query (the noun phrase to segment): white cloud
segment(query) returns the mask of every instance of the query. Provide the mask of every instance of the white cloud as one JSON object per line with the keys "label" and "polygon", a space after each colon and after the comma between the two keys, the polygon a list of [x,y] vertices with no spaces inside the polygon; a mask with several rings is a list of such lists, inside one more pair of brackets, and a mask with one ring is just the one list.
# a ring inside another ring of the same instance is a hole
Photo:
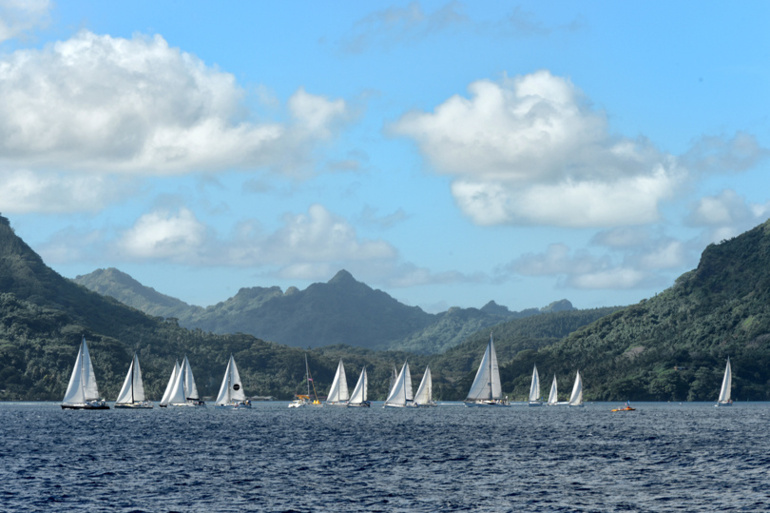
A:
{"label": "white cloud", "polygon": [[549,245],[544,253],[528,253],[512,261],[505,267],[505,271],[525,276],[550,276],[557,277],[561,286],[579,289],[625,289],[649,286],[666,282],[659,272],[680,268],[686,261],[687,256],[684,244],[679,241],[663,237],[656,239],[644,237],[636,241],[631,240],[629,234],[607,233],[598,237],[602,244],[615,244],[614,251],[599,257],[583,250],[573,253],[567,245],[559,243]]}
{"label": "white cloud", "polygon": [[342,50],[349,53],[359,53],[374,45],[386,48],[394,44],[420,40],[434,33],[468,23],[468,18],[460,12],[460,4],[456,2],[450,2],[433,12],[425,12],[420,3],[414,1],[403,7],[392,7],[371,13],[357,22],[353,28],[352,34],[341,42]]}
{"label": "white cloud", "polygon": [[49,14],[53,4],[48,0],[0,0],[0,42],[16,38],[24,35],[33,29],[47,25],[49,21]]}
{"label": "white cloud", "polygon": [[413,138],[437,171],[455,176],[452,192],[460,208],[478,224],[540,224],[577,227],[642,224],[658,220],[660,203],[670,197],[685,175],[672,156],[661,153],[646,140],[615,137],[609,134],[605,117],[601,112],[591,109],[580,91],[566,79],[540,71],[532,74],[496,82],[481,80],[469,85],[470,99],[458,96],[448,99],[431,113],[413,112],[405,115],[391,127],[393,133]]}
{"label": "white cloud", "polygon": [[119,255],[130,260],[168,260],[180,263],[198,263],[201,252],[206,251],[206,228],[189,209],[183,208],[175,213],[158,211],[143,215],[138,220],[132,228],[126,231],[118,241],[115,247]]}
{"label": "white cloud", "polygon": [[729,171],[743,171],[753,167],[770,155],[770,150],[761,146],[754,135],[739,131],[732,139],[714,136],[704,136],[695,142],[690,150],[682,157],[688,168],[696,171],[712,173],[723,173]]}
{"label": "white cloud", "polygon": [[109,205],[113,205],[138,187],[132,180],[122,177],[115,177],[48,172],[44,171],[36,172],[21,170],[19,171],[4,171],[0,173],[0,211],[8,213],[45,213],[50,214],[98,211]]}
{"label": "white cloud", "polygon": [[268,167],[292,173],[305,166],[316,143],[330,137],[346,114],[346,102],[313,95],[300,88],[287,103],[293,120],[288,123],[247,121],[244,94],[232,75],[208,66],[195,56],[172,47],[160,36],[123,39],[82,31],[71,39],[55,43],[40,50],[17,51],[0,59],[0,166],[34,169],[39,168],[69,169],[75,171],[161,173],[169,174],[241,168]]}
{"label": "white cloud", "polygon": [[688,225],[705,228],[704,238],[706,243],[717,242],[734,237],[760,223],[765,221],[770,215],[770,201],[763,204],[747,202],[746,198],[739,195],[733,190],[727,188],[717,195],[704,197],[696,202],[686,220]]}

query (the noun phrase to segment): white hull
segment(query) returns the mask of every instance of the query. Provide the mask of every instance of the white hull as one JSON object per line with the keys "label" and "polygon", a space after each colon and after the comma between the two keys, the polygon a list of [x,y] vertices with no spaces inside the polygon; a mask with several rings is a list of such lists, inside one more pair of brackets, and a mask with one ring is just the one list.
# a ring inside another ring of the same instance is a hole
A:
{"label": "white hull", "polygon": [[147,400],[142,402],[134,403],[115,403],[113,407],[116,409],[153,409],[153,404]]}
{"label": "white hull", "polygon": [[94,402],[79,404],[62,404],[61,407],[62,409],[83,410],[106,410],[110,407],[103,401],[94,401]]}
{"label": "white hull", "polygon": [[510,407],[510,404],[505,402],[485,401],[466,401],[464,403],[466,407]]}
{"label": "white hull", "polygon": [[348,407],[357,408],[368,408],[371,406],[370,402],[366,401],[367,402],[359,403],[348,403],[347,405]]}

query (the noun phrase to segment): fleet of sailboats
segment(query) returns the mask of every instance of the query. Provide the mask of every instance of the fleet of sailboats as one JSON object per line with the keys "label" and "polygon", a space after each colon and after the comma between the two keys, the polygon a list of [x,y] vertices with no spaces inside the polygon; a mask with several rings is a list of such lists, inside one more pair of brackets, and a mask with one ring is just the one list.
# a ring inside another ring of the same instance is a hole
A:
{"label": "fleet of sailboats", "polygon": [[83,336],[74,367],[61,406],[62,409],[74,409],[95,410],[110,409],[104,400],[100,397],[92,363],[86,342],[85,336]]}
{"label": "fleet of sailboats", "polygon": [[137,354],[135,353],[122,387],[114,406],[116,408],[133,408],[146,409],[153,408],[152,402],[146,400],[142,378],[141,370]]}
{"label": "fleet of sailboats", "polygon": [[492,334],[490,334],[490,339],[483,357],[467,397],[464,402],[466,406],[471,407],[502,406],[509,406],[508,398],[502,396],[501,384],[497,359]]}
{"label": "fleet of sailboats", "polygon": [[729,357],[728,356],[720,392],[716,406],[720,407],[723,406],[731,406],[732,404],[731,396],[732,378],[731,366]]}
{"label": "fleet of sailboats", "polygon": [[247,408],[251,408],[251,402],[246,398],[238,370],[233,356],[231,353],[215,404],[219,408],[231,408],[236,409]]}
{"label": "fleet of sailboats", "polygon": [[[61,404],[62,409],[109,409],[107,403],[100,397],[86,340],[83,336],[65,395]],[[469,407],[482,406],[509,406],[508,397],[503,397],[498,363],[492,333],[464,404]],[[425,370],[416,393],[413,393],[409,364],[407,360],[391,382],[389,393],[383,407],[427,407],[436,406],[432,396],[432,375],[429,365]],[[161,407],[174,406],[200,407],[205,405],[198,392],[188,358],[185,356],[181,365],[176,361],[169,380],[159,404]],[[349,394],[343,361],[340,359],[326,402],[330,406],[369,407],[367,368],[363,367],[353,392]],[[127,374],[115,403],[115,408],[152,408],[154,404],[146,399],[138,356],[135,352],[131,361]],[[251,403],[245,394],[237,366],[231,353],[215,403],[217,407],[230,408],[251,408]],[[571,407],[583,407],[583,386],[582,377],[578,369],[569,401],[559,403],[557,378],[554,374],[546,405],[550,406],[566,404]],[[306,354],[305,356],[307,395],[298,395],[296,400],[289,404],[290,408],[305,406],[323,406],[316,396]],[[716,406],[732,406],[731,392],[732,382],[731,362],[728,356],[719,396]],[[534,364],[527,404],[531,406],[542,406],[539,373]],[[312,384],[314,400],[309,399]]]}

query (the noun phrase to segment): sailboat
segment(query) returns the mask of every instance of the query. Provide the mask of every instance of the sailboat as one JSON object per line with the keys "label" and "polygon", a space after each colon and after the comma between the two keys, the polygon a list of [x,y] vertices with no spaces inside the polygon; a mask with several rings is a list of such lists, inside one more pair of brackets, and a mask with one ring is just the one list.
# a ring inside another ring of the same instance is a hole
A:
{"label": "sailboat", "polygon": [[502,397],[501,384],[499,370],[492,334],[490,334],[490,339],[483,357],[468,395],[465,401],[465,405],[469,407],[484,406],[509,406],[508,399]]}
{"label": "sailboat", "polygon": [[236,409],[243,408],[251,408],[251,402],[246,398],[238,370],[233,355],[231,354],[215,404],[219,408],[232,408]]}
{"label": "sailboat", "polygon": [[[306,375],[305,375],[307,386],[307,395],[298,394],[296,399],[287,406],[290,408],[296,408],[308,406],[315,406],[319,407],[323,405],[318,399],[315,390],[314,383],[309,370],[307,355],[305,354]],[[313,387],[314,398],[311,402],[310,393],[311,382]]]}
{"label": "sailboat", "polygon": [[66,392],[61,405],[61,409],[110,409],[104,400],[100,398],[92,364],[85,338],[83,337],[68,385]]}
{"label": "sailboat", "polygon": [[537,369],[535,364],[533,371],[532,379],[531,384],[528,401],[529,406],[541,406],[542,404],[540,398],[541,394],[539,377]]}
{"label": "sailboat", "polygon": [[583,397],[582,399],[583,392],[582,379],[580,375],[579,371],[577,371],[575,381],[573,387],[572,392],[568,401],[567,405],[571,407],[583,407]]}
{"label": "sailboat", "polygon": [[417,391],[414,396],[414,401],[410,404],[415,407],[433,407],[437,405],[432,399],[432,377],[429,365],[426,369]]}
{"label": "sailboat", "polygon": [[173,406],[178,407],[182,406],[195,407],[206,407],[205,402],[200,398],[188,358],[186,355],[176,376],[168,402],[168,406]]}
{"label": "sailboat", "polygon": [[335,376],[332,383],[331,388],[327,397],[326,404],[336,406],[346,406],[349,399],[349,393],[343,361],[340,359]]}
{"label": "sailboat", "polygon": [[548,406],[553,406],[558,404],[558,396],[557,379],[555,375],[554,376],[547,403]]}
{"label": "sailboat", "polygon": [[728,357],[725,370],[718,400],[717,404],[715,406],[719,407],[724,406],[732,406],[731,393],[732,377],[731,366],[729,357]]}
{"label": "sailboat", "polygon": [[394,383],[384,404],[384,407],[406,407],[413,399],[411,377],[408,362],[405,362]]}
{"label": "sailboat", "polygon": [[145,396],[141,371],[137,354],[135,353],[122,387],[114,406],[116,408],[148,409],[153,407],[152,402],[145,400]]}
{"label": "sailboat", "polygon": [[161,400],[159,404],[160,407],[167,407],[171,396],[176,379],[177,374],[179,373],[181,368],[177,359],[173,369],[168,383]]}
{"label": "sailboat", "polygon": [[353,407],[370,407],[370,403],[367,399],[368,391],[368,378],[366,368],[365,366],[361,372],[361,373],[349,400],[346,406]]}

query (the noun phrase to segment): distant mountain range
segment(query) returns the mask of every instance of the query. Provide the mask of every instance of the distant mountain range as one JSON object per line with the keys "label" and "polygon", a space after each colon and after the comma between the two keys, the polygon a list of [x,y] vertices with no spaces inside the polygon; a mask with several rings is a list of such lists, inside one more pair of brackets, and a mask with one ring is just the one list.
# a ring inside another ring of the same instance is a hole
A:
{"label": "distant mountain range", "polygon": [[576,310],[568,300],[560,300],[540,309],[533,308],[516,313],[491,301],[481,308],[454,308],[438,314],[427,313],[418,307],[404,305],[385,293],[356,280],[349,272],[342,270],[326,283],[315,283],[303,290],[291,287],[284,292],[278,287],[242,288],[233,298],[206,308],[190,305],[143,285],[128,275],[114,268],[97,270],[87,275],[77,277],[74,281],[98,293],[109,296],[151,315],[178,319],[179,324],[190,329],[200,329],[220,334],[240,332],[294,347],[319,347],[340,344],[377,350],[402,350],[424,354],[436,354],[457,345],[472,333],[508,320],[519,319],[541,314]]}

